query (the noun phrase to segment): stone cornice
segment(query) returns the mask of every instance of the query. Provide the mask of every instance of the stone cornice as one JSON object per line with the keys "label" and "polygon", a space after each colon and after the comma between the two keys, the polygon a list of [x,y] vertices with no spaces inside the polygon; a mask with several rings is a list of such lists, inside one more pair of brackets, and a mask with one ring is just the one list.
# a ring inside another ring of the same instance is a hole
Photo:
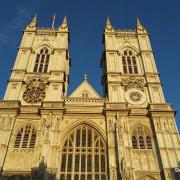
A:
{"label": "stone cornice", "polygon": [[122,37],[127,36],[135,36],[136,34],[136,32],[131,29],[127,30],[125,29],[123,30],[117,30],[116,29],[115,34],[118,38],[119,35],[119,37],[124,36]]}
{"label": "stone cornice", "polygon": [[119,37],[123,36],[121,37],[128,36],[134,36],[138,37],[140,35],[148,35],[150,34],[146,31],[147,32],[137,32],[137,30],[135,29],[112,29],[108,31],[106,30],[104,33],[104,35],[115,35],[116,37],[120,36]]}
{"label": "stone cornice", "polygon": [[40,27],[42,28],[38,27],[35,29],[31,29],[33,30],[28,29],[24,29],[23,32],[27,32],[39,34],[44,34],[42,35],[46,34],[51,35],[56,35],[58,33],[69,33],[68,27],[67,29],[62,31],[62,29],[56,28],[52,28],[46,27],[48,28]]}
{"label": "stone cornice", "polygon": [[20,49],[24,50],[28,50],[32,51],[32,48],[30,47],[23,47],[22,46],[18,47],[19,51]]}
{"label": "stone cornice", "polygon": [[53,73],[58,73],[56,72],[61,73],[65,73],[67,71],[61,70],[50,70],[50,74]]}
{"label": "stone cornice", "polygon": [[64,107],[64,101],[44,101],[46,102],[42,102],[42,105],[43,109],[63,109]]}
{"label": "stone cornice", "polygon": [[130,110],[130,114],[128,115],[133,116],[145,116],[149,113],[148,112],[146,108],[131,108]]}
{"label": "stone cornice", "polygon": [[153,50],[140,50],[140,53],[154,53]]}
{"label": "stone cornice", "polygon": [[44,76],[49,76],[50,74],[50,72],[45,73],[41,73],[31,72],[27,72],[26,76],[31,75],[32,76],[36,76],[38,74]]}
{"label": "stone cornice", "polygon": [[118,103],[114,102],[110,103],[112,102],[109,102],[105,103],[105,109],[108,110],[128,110],[127,105],[127,103],[119,103],[117,102]]}
{"label": "stone cornice", "polygon": [[11,69],[11,72],[16,71],[14,72],[19,72],[20,71],[26,73],[28,71],[25,69]]}
{"label": "stone cornice", "polygon": [[149,76],[154,75],[159,76],[159,73],[157,72],[145,72],[144,76]]}
{"label": "stone cornice", "polygon": [[6,169],[8,170],[3,170],[3,171],[2,175],[5,176],[9,176],[18,175],[16,174],[23,176],[25,176],[30,175],[31,171],[22,171],[22,169],[15,169],[17,170],[13,169],[12,170],[10,169]]}
{"label": "stone cornice", "polygon": [[37,114],[38,112],[38,108],[41,106],[34,106],[30,105],[32,106],[22,106],[20,107],[21,113],[26,114],[31,114],[33,113]]}
{"label": "stone cornice", "polygon": [[162,87],[162,83],[160,82],[151,82],[149,80],[147,84],[150,85],[161,85]]}
{"label": "stone cornice", "polygon": [[109,53],[113,52],[118,53],[120,52],[118,50],[114,50],[106,49],[104,51]]}
{"label": "stone cornice", "polygon": [[108,71],[104,74],[106,74],[119,75],[121,76],[122,74],[122,72],[112,72]]}
{"label": "stone cornice", "polygon": [[172,104],[166,103],[151,103],[148,105],[148,109],[151,111],[173,111],[172,106]]}
{"label": "stone cornice", "polygon": [[9,79],[8,82],[23,82],[25,80],[21,79]]}
{"label": "stone cornice", "polygon": [[15,109],[19,108],[20,104],[21,104],[20,101],[10,100],[3,100],[1,101],[0,102],[0,109]]}

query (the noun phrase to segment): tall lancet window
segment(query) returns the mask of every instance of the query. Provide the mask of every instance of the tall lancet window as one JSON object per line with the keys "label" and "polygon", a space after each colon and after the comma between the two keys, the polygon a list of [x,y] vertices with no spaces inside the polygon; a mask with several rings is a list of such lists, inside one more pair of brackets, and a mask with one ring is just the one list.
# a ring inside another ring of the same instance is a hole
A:
{"label": "tall lancet window", "polygon": [[50,56],[49,50],[47,48],[43,48],[41,49],[39,54],[37,54],[35,63],[33,72],[44,73],[46,73],[48,69],[49,60]]}
{"label": "tall lancet window", "polygon": [[106,147],[104,141],[101,136],[96,130],[89,126],[85,124],[83,124],[75,129],[70,133],[63,146],[61,159],[60,174],[60,180],[107,180],[106,152],[105,147]]}
{"label": "tall lancet window", "polygon": [[137,66],[136,57],[134,53],[135,52],[133,52],[130,50],[125,50],[123,53],[122,60],[123,70],[124,74],[138,74],[138,70]]}

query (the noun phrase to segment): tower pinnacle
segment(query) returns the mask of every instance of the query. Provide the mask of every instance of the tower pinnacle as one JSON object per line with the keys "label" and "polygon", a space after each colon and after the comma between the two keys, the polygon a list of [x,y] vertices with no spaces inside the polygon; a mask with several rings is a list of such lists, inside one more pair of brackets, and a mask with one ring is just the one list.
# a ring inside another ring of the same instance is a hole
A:
{"label": "tower pinnacle", "polygon": [[67,17],[65,16],[60,26],[62,28],[68,28],[68,26]]}
{"label": "tower pinnacle", "polygon": [[32,20],[27,26],[29,28],[36,28],[37,26],[37,15],[35,15]]}
{"label": "tower pinnacle", "polygon": [[136,23],[137,26],[142,26],[142,25],[138,17],[137,16]]}
{"label": "tower pinnacle", "polygon": [[111,24],[110,19],[111,18],[107,17],[106,24],[105,28],[108,29],[112,29],[112,25]]}
{"label": "tower pinnacle", "polygon": [[145,29],[141,23],[138,17],[137,16],[136,23],[136,29],[141,31],[144,30],[145,30]]}

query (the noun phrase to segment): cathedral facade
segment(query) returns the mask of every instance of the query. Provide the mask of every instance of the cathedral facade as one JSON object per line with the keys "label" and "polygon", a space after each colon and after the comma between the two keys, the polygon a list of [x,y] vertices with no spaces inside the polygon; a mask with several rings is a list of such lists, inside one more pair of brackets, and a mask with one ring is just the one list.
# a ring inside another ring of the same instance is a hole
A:
{"label": "cathedral facade", "polygon": [[138,19],[135,30],[124,30],[114,29],[109,19],[107,18],[103,36],[104,49],[101,60],[103,93],[103,98],[98,94],[88,81],[86,74],[83,81],[72,94],[68,96],[69,72],[71,61],[69,50],[69,31],[66,16],[58,28],[38,28],[36,16],[24,29],[22,39],[17,56],[7,87],[4,98],[0,103],[0,179],[5,180],[37,179],[78,180],[166,180],[178,179],[180,162],[180,142],[179,135],[175,120],[175,112],[170,104],[165,101],[161,84],[149,38],[148,32]]}

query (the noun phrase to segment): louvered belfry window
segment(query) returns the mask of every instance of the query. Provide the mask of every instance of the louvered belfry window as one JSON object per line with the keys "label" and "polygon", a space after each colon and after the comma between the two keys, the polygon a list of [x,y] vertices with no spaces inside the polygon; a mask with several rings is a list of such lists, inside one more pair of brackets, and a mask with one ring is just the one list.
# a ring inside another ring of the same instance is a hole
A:
{"label": "louvered belfry window", "polygon": [[62,150],[62,154],[60,170],[60,180],[107,180],[106,163],[106,153],[104,141],[96,130],[86,125],[81,125],[73,131],[65,142]]}
{"label": "louvered belfry window", "polygon": [[24,127],[19,130],[16,136],[15,145],[14,143],[14,148],[23,148],[21,149],[30,148],[34,148],[36,139],[36,132],[34,128],[33,127],[33,126],[28,125]]}
{"label": "louvered belfry window", "polygon": [[44,73],[46,73],[48,69],[49,60],[50,56],[49,50],[47,48],[43,48],[41,49],[39,54],[37,54],[35,63],[33,72]]}

